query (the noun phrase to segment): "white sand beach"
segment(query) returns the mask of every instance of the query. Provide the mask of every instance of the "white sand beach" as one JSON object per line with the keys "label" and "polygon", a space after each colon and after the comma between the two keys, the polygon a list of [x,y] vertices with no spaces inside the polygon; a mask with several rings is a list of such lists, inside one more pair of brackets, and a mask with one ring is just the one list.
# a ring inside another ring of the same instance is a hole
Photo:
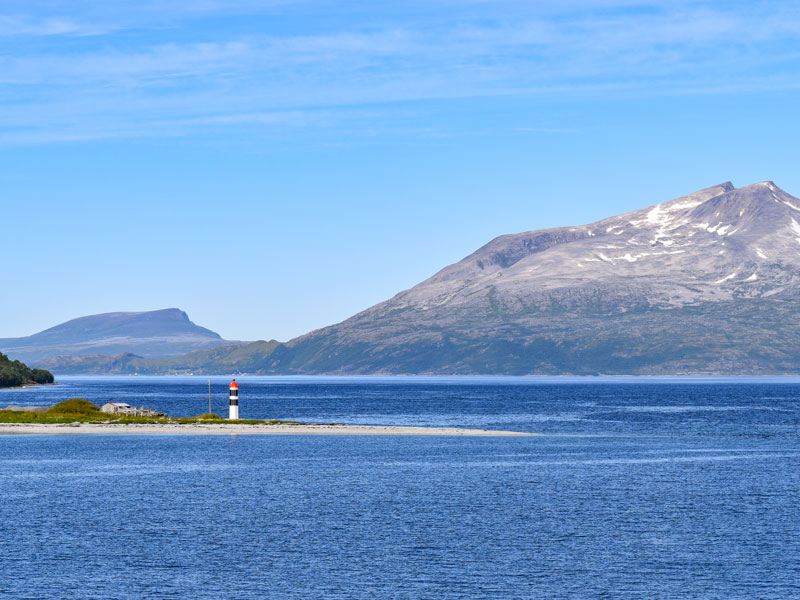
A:
{"label": "white sand beach", "polygon": [[152,424],[120,424],[82,423],[60,424],[18,423],[0,423],[0,435],[19,434],[127,434],[196,435],[386,435],[390,436],[405,435],[440,436],[525,436],[538,435],[521,432],[431,427],[393,426],[364,426],[321,424],[204,424],[198,423],[184,424],[174,423]]}

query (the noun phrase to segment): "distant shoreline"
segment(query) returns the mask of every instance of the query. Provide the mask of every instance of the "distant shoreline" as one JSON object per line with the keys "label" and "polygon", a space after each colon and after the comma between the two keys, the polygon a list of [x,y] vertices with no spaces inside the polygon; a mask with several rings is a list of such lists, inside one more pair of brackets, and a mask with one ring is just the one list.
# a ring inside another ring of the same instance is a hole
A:
{"label": "distant shoreline", "polygon": [[428,375],[412,375],[406,374],[394,375],[378,374],[340,375],[320,374],[298,375],[264,375],[236,373],[211,375],[183,374],[139,375],[117,374],[91,375],[56,374],[56,384],[67,384],[82,380],[151,381],[164,380],[207,381],[217,382],[231,377],[279,383],[312,382],[341,383],[380,382],[469,384],[497,383],[502,384],[510,383],[530,385],[549,384],[670,384],[730,384],[751,383],[800,384],[800,374],[759,375],[683,374],[659,375],[500,375],[494,374]]}
{"label": "distant shoreline", "polygon": [[18,389],[35,388],[49,386],[59,386],[64,384],[56,381],[51,383],[27,383],[19,385],[11,386],[0,386],[0,390],[11,390]]}
{"label": "distant shoreline", "polygon": [[195,423],[187,424],[165,423],[141,423],[133,424],[89,423],[50,424],[32,423],[0,423],[0,435],[61,434],[93,434],[132,435],[145,434],[176,435],[332,435],[437,436],[524,437],[541,435],[522,432],[436,427],[391,426],[367,426],[324,424],[211,424]]}

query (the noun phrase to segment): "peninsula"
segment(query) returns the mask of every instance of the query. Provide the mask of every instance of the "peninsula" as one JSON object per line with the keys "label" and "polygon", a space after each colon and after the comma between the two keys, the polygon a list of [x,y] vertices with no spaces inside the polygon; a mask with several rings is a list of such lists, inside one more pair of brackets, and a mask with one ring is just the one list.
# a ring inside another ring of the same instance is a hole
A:
{"label": "peninsula", "polygon": [[0,410],[0,434],[151,434],[172,435],[179,434],[212,435],[414,435],[439,436],[529,436],[534,434],[520,432],[438,427],[388,426],[358,426],[339,424],[309,424],[290,421],[268,420],[226,420],[215,414],[206,414],[190,418],[150,417],[139,417],[102,412],[99,407],[83,399],[74,398],[50,407],[30,407],[38,410],[27,410],[23,407]]}
{"label": "peninsula", "polygon": [[41,384],[50,384],[54,382],[54,376],[48,371],[41,369],[32,369],[18,360],[11,361],[5,354],[0,353],[0,388],[7,387],[15,387],[24,385]]}

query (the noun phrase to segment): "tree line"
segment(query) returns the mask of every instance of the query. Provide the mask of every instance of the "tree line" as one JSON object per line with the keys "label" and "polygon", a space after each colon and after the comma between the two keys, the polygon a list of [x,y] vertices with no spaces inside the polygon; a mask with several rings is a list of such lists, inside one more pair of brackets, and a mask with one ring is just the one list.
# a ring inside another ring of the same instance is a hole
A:
{"label": "tree line", "polygon": [[28,384],[45,384],[54,382],[54,376],[49,371],[40,369],[32,369],[23,363],[17,360],[12,361],[4,354],[0,352],[0,387],[10,387]]}

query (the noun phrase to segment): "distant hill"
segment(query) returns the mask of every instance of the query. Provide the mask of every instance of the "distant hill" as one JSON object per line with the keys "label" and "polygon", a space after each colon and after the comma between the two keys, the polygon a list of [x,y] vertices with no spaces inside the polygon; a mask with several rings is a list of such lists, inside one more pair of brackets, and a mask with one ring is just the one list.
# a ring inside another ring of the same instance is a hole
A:
{"label": "distant hill", "polygon": [[252,373],[261,370],[268,356],[281,344],[274,340],[235,345],[222,346],[209,350],[202,350],[175,357],[161,358],[147,358],[130,353],[125,353],[113,356],[103,355],[60,356],[40,360],[37,364],[42,367],[54,370],[59,374],[105,375],[126,374],[222,374],[243,372]]}
{"label": "distant hill", "polygon": [[75,319],[27,337],[0,339],[0,349],[14,358],[30,362],[38,362],[46,358],[63,355],[71,356],[92,354],[111,355],[131,353],[146,357],[159,357],[174,356],[201,349],[206,349],[233,343],[222,339],[217,333],[194,324],[183,311],[174,308],[147,312],[117,312],[88,316]]}
{"label": "distant hill", "polygon": [[38,369],[31,369],[26,365],[17,360],[12,361],[5,355],[0,352],[0,388],[5,387],[11,387],[29,384],[42,384],[53,383],[54,379],[53,375],[49,371]]}

